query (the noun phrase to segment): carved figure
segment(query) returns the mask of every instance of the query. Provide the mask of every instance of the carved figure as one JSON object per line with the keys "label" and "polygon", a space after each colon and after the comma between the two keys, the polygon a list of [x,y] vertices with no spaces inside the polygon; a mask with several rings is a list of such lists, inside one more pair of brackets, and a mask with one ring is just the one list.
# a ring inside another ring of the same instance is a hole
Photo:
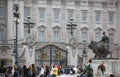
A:
{"label": "carved figure", "polygon": [[105,32],[103,32],[103,36],[101,40],[99,42],[91,41],[91,43],[87,46],[91,49],[92,49],[95,54],[94,58],[106,58],[108,55],[109,53],[112,58],[112,55],[110,51],[109,50],[109,40],[107,36],[106,37]]}

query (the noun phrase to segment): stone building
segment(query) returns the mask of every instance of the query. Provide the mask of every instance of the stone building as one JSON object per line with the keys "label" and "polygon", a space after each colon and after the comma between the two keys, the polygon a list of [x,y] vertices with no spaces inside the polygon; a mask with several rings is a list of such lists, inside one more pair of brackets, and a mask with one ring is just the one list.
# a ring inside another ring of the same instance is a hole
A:
{"label": "stone building", "polygon": [[[0,0],[0,59],[1,65],[7,64],[8,65],[12,64],[12,61],[14,64],[14,58],[13,54],[14,48],[14,41],[16,30],[15,32],[16,26],[14,22],[14,15],[13,17],[14,7],[17,5],[19,7],[20,21],[18,25],[18,52],[19,62],[20,64],[24,64],[24,54],[23,45],[22,43],[27,33],[28,29],[23,23],[25,22],[27,17],[30,16],[33,22],[35,23],[31,29],[31,34],[35,41],[37,42],[35,46],[36,56],[36,65],[43,63],[47,62],[45,63],[53,62],[57,64],[73,64],[77,65],[78,64],[82,64],[83,60],[83,56],[84,45],[83,41],[86,40],[86,44],[89,44],[91,40],[98,41],[100,40],[102,36],[102,32],[105,31],[109,37],[110,41],[110,49],[114,58],[120,58],[120,43],[119,45],[120,41],[119,42],[120,36],[119,37],[120,29],[119,23],[120,16],[120,1],[118,0]],[[69,23],[69,19],[70,19],[73,18],[74,22],[77,26],[73,33],[77,44],[75,52],[74,50],[73,52],[69,46],[70,30],[68,30],[66,25]],[[94,53],[85,45],[85,50],[86,48],[87,55],[85,59],[93,58],[94,57]],[[61,55],[60,57],[53,59],[52,55],[56,54]],[[47,58],[44,58],[39,55],[44,54],[45,54],[48,53]],[[46,51],[46,53],[42,53],[42,51]],[[60,51],[57,53],[53,52],[55,51]]]}

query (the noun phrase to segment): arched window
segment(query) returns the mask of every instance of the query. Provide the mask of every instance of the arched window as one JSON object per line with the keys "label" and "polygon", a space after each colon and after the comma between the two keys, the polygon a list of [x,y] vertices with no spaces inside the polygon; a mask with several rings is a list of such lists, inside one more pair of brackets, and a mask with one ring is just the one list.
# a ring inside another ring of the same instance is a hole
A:
{"label": "arched window", "polygon": [[85,41],[87,42],[88,40],[88,28],[87,27],[83,27],[82,29],[81,27],[81,40],[82,42]]}
{"label": "arched window", "polygon": [[95,34],[95,41],[98,42],[101,40],[101,33],[102,29],[98,27],[95,29],[94,28]]}
{"label": "arched window", "polygon": [[115,30],[116,29],[111,28],[109,29],[108,30],[109,43],[114,43]]}
{"label": "arched window", "polygon": [[59,42],[60,40],[60,27],[59,26],[55,26],[54,28],[53,26],[53,41],[55,42]]}
{"label": "arched window", "polygon": [[38,30],[39,34],[38,32],[38,41],[41,42],[45,42],[46,37],[45,39],[45,33],[46,27],[44,25],[40,25],[42,26],[38,27],[39,32]]}

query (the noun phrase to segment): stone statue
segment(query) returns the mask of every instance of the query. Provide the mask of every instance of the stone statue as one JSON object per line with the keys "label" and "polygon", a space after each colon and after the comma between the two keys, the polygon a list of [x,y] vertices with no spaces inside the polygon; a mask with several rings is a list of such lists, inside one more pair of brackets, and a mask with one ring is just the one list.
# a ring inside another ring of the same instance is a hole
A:
{"label": "stone statue", "polygon": [[106,58],[108,55],[109,53],[112,58],[112,55],[110,51],[109,50],[109,39],[105,34],[105,32],[103,32],[103,36],[101,40],[99,42],[91,41],[91,44],[88,45],[89,48],[92,49],[95,54],[94,58]]}
{"label": "stone statue", "polygon": [[105,32],[103,32],[103,36],[100,42],[107,43],[109,43],[109,39],[107,35],[106,36]]}
{"label": "stone statue", "polygon": [[35,64],[35,45],[36,43],[32,36],[29,34],[28,33],[23,43],[24,45],[23,50],[24,48],[25,56],[25,63],[28,68],[30,66],[28,65]]}

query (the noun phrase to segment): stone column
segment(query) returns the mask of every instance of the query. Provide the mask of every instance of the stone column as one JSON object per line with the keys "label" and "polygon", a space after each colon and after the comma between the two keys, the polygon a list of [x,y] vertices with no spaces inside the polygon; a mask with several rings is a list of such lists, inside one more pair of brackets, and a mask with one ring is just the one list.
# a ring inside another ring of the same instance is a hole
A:
{"label": "stone column", "polygon": [[13,35],[14,31],[14,27],[13,14],[13,1],[12,0],[8,0],[7,3],[7,9],[8,7],[7,16],[8,16],[7,19],[7,40],[13,39],[14,33]]}

